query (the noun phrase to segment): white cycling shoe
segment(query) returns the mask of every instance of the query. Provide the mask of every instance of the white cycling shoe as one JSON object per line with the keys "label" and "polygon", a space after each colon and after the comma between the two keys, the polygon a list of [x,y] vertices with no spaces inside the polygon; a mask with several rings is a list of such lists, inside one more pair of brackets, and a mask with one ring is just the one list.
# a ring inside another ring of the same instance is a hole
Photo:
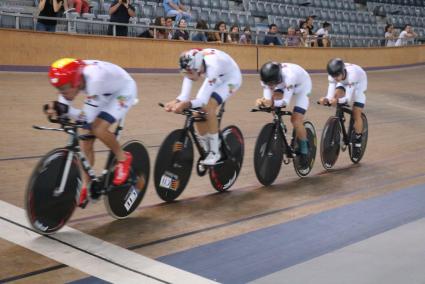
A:
{"label": "white cycling shoe", "polygon": [[218,161],[219,161],[221,157],[220,153],[209,152],[208,156],[202,161],[202,164],[208,166],[212,166],[216,165]]}

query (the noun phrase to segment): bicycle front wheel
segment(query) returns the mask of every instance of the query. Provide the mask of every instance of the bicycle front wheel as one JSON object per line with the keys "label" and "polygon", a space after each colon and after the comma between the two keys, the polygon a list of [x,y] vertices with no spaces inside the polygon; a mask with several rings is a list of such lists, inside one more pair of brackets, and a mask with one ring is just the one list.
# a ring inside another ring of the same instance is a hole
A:
{"label": "bicycle front wheel", "polygon": [[271,123],[267,123],[262,129],[257,139],[254,152],[254,167],[257,178],[262,185],[267,186],[273,183],[277,177],[280,171],[282,163],[284,150],[283,145],[283,138],[281,134],[275,128],[275,124]]}
{"label": "bicycle front wheel", "polygon": [[39,162],[34,169],[26,189],[25,200],[26,213],[29,221],[33,228],[39,233],[45,235],[53,233],[59,230],[65,225],[72,215],[77,205],[82,183],[80,172],[78,159],[74,153],[64,148],[58,148],[45,155]]}
{"label": "bicycle front wheel", "polygon": [[340,150],[341,136],[342,132],[338,117],[332,116],[327,121],[325,125],[321,136],[321,140],[320,151],[322,164],[325,169],[331,169],[335,164],[338,158]]}
{"label": "bicycle front wheel", "polygon": [[178,129],[170,133],[166,138],[160,147],[156,160],[154,174],[155,187],[158,195],[164,201],[170,202],[176,199],[184,190],[190,178],[192,170],[194,157],[192,140],[183,129]]}

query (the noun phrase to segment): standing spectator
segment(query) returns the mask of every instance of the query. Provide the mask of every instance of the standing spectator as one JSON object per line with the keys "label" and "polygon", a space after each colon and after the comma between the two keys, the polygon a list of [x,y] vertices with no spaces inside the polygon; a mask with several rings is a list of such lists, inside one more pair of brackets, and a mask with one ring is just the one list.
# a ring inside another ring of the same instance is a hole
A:
{"label": "standing spectator", "polygon": [[71,0],[69,3],[70,6],[76,9],[75,10],[75,11],[80,14],[84,13],[88,13],[90,8],[89,1],[90,0]]}
{"label": "standing spectator", "polygon": [[[165,29],[161,28],[156,28],[156,30],[154,34],[154,38],[159,39],[167,39],[168,34],[167,34]],[[164,27],[166,22],[164,17],[158,16],[160,17],[156,17],[154,22],[154,26],[158,27],[159,26]]]}
{"label": "standing spectator", "polygon": [[241,35],[239,43],[242,44],[250,44],[252,43],[251,30],[249,26],[246,26],[244,29],[244,33]]}
{"label": "standing spectator", "polygon": [[188,40],[189,38],[189,34],[187,30],[186,31],[187,25],[186,20],[184,19],[180,19],[180,20],[178,23],[178,28],[180,29],[176,30],[176,31],[173,36],[172,39],[177,40]]}
{"label": "standing spectator", "polygon": [[266,36],[265,37],[263,44],[266,45],[282,45],[282,42],[278,34],[278,29],[276,24],[273,24],[269,25],[269,30]]}
{"label": "standing spectator", "polygon": [[314,47],[317,46],[317,42],[314,36],[314,31],[313,33],[314,25],[314,16],[308,16],[306,19],[306,28],[308,32],[308,41],[311,42],[307,45]]}
{"label": "standing spectator", "polygon": [[188,23],[191,19],[191,15],[186,9],[180,2],[180,0],[163,0],[163,4],[165,12],[166,17],[175,17],[175,23],[179,23],[182,18],[186,20]]}
{"label": "standing spectator", "polygon": [[[66,0],[64,1],[66,2],[59,0],[40,0],[38,7],[39,11],[39,16],[48,17],[57,17],[58,13],[62,6],[64,6],[65,11],[66,10],[68,9]],[[56,30],[57,21],[55,20],[39,19],[37,20],[36,29],[38,31],[40,31],[55,32]]]}
{"label": "standing spectator", "polygon": [[329,35],[329,31],[332,25],[327,22],[324,22],[321,28],[316,32],[317,40],[317,45],[320,47],[328,47],[330,46]]}
{"label": "standing spectator", "polygon": [[303,46],[305,47],[309,47],[309,42],[308,38],[309,38],[308,34],[307,23],[306,21],[300,21],[299,28],[299,32],[301,36],[300,38]]}
{"label": "standing spectator", "polygon": [[[128,24],[130,17],[135,17],[135,8],[130,4],[130,0],[115,0],[111,5],[109,10],[110,18],[110,22],[123,23]],[[116,36],[127,36],[128,32],[128,26],[116,26]],[[113,35],[113,26],[109,24],[108,31],[108,35]]]}
{"label": "standing spectator", "polygon": [[396,42],[395,46],[404,46],[408,44],[408,42],[412,42],[417,36],[417,35],[413,30],[411,26],[412,25],[406,24],[402,32],[400,34]]}
{"label": "standing spectator", "polygon": [[286,46],[293,47],[299,47],[301,44],[301,40],[299,36],[299,35],[296,34],[296,31],[294,27],[289,27],[288,29],[288,33],[286,39]]}
{"label": "standing spectator", "polygon": [[173,36],[173,29],[172,31],[173,25],[173,18],[171,17],[166,17],[165,19],[165,23],[166,31],[165,29],[166,35],[166,39],[167,39],[171,40]]}
{"label": "standing spectator", "polygon": [[[195,31],[191,38],[192,41],[197,41],[206,42],[208,41],[208,37],[205,31]],[[207,24],[206,21],[202,20],[198,20],[197,22],[196,29],[201,30],[207,30],[209,29]]]}
{"label": "standing spectator", "polygon": [[231,41],[229,34],[228,35],[226,24],[222,21],[221,21],[217,23],[216,22],[215,29],[217,32],[214,33],[214,40],[217,42],[226,43]]}
{"label": "standing spectator", "polygon": [[238,44],[239,42],[239,38],[240,36],[239,34],[240,30],[239,32],[239,27],[237,25],[233,25],[230,30],[230,41],[231,43]]}
{"label": "standing spectator", "polygon": [[387,47],[391,47],[395,46],[397,38],[396,32],[393,25],[391,24],[387,24],[385,28],[385,35],[386,45]]}

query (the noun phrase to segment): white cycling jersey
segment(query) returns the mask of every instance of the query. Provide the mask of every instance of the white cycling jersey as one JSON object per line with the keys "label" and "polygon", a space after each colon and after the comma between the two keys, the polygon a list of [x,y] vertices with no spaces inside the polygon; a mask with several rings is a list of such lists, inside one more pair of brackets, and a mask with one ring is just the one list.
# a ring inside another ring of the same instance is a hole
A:
{"label": "white cycling jersey", "polygon": [[207,48],[200,51],[204,54],[205,70],[205,79],[200,89],[199,89],[195,99],[191,100],[190,99],[190,95],[193,81],[186,77],[184,78],[180,95],[176,98],[180,101],[188,101],[190,100],[193,108],[200,107],[207,105],[210,98],[212,96],[216,99],[219,104],[225,101],[231,95],[239,89],[242,83],[242,77],[241,72],[236,62],[227,54],[221,50]]}
{"label": "white cycling jersey", "polygon": [[289,63],[281,63],[282,77],[282,82],[276,86],[273,90],[262,82],[261,83],[263,90],[263,97],[268,100],[272,99],[273,92],[279,92],[283,93],[283,99],[279,100],[274,100],[274,105],[278,107],[285,106],[289,105],[293,96],[295,95],[296,100],[294,105],[304,110],[304,111],[308,109],[309,103],[309,97],[311,93],[312,88],[312,84],[311,79],[307,71],[300,66],[295,64]]}
{"label": "white cycling jersey", "polygon": [[95,60],[84,60],[85,66],[82,73],[85,81],[85,87],[84,91],[86,95],[83,110],[77,109],[71,106],[71,102],[67,100],[60,94],[58,101],[65,104],[69,105],[68,116],[73,119],[83,121],[90,123],[94,121],[96,117],[100,117],[112,123],[121,118],[125,115],[131,106],[137,102],[137,85],[131,76],[122,68],[114,64],[107,62]]}
{"label": "white cycling jersey", "polygon": [[365,93],[367,89],[367,77],[366,73],[360,66],[353,64],[345,63],[346,74],[346,78],[341,82],[337,82],[330,76],[328,76],[329,83],[327,96],[325,97],[329,100],[333,99],[335,95],[335,89],[340,87],[345,89],[345,96],[338,99],[338,103],[349,103],[353,102],[358,103],[364,105],[366,98]]}

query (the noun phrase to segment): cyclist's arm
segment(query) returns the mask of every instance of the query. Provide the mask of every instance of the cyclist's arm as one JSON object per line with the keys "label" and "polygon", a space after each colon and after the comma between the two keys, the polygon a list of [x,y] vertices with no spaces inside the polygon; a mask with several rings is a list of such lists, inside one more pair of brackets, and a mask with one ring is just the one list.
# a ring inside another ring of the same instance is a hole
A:
{"label": "cyclist's arm", "polygon": [[65,115],[71,119],[76,120],[83,120],[82,117],[83,115],[82,110],[72,107],[70,102],[61,95],[59,95],[58,102],[64,104],[68,105],[68,111]]}
{"label": "cyclist's arm", "polygon": [[328,91],[326,97],[329,101],[333,99],[335,97],[336,83],[335,81],[329,81]]}
{"label": "cyclist's arm", "polygon": [[177,98],[177,100],[182,101],[189,101],[190,97],[191,90],[193,82],[193,81],[189,79],[186,77],[184,77],[182,85],[181,93],[180,94]]}
{"label": "cyclist's arm", "polygon": [[201,107],[208,104],[208,102],[212,94],[216,88],[221,82],[221,80],[217,77],[213,79],[205,78],[205,79],[200,89],[199,90],[195,99],[191,101],[192,108]]}

